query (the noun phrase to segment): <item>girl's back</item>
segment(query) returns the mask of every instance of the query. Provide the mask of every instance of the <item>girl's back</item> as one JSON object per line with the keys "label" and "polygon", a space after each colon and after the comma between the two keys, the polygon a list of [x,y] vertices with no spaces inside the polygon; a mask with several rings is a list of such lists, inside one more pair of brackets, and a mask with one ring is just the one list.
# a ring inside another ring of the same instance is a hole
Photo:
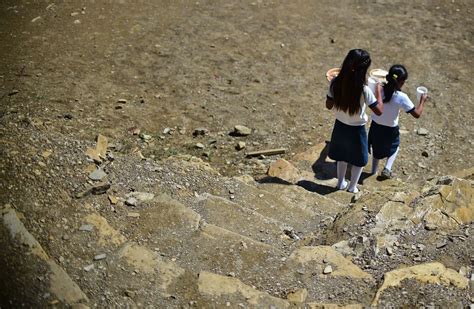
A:
{"label": "girl's back", "polygon": [[[389,102],[385,102],[384,107],[383,114],[380,115],[372,114],[372,120],[378,124],[390,127],[394,127],[398,125],[399,115],[399,111],[403,110],[408,113],[412,111],[415,107],[413,103],[405,93],[397,89],[393,94]],[[381,96],[384,96],[383,91]]]}

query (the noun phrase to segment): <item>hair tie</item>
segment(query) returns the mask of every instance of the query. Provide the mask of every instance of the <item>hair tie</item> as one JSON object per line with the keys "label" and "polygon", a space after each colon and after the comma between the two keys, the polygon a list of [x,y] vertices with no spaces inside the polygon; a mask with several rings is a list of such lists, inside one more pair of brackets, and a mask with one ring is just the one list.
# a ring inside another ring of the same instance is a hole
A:
{"label": "hair tie", "polygon": [[396,74],[392,74],[393,77],[396,81],[398,77],[398,75]]}

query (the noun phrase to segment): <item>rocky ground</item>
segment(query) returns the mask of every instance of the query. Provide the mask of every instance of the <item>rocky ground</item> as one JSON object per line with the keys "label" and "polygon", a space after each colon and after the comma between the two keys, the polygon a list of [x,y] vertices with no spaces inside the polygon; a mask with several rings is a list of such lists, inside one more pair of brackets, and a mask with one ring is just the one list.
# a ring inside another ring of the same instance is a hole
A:
{"label": "rocky ground", "polygon": [[[3,1],[0,5],[0,147],[1,249],[0,307],[109,307],[113,306],[196,307],[291,307],[328,308],[332,306],[465,307],[472,305],[473,225],[473,111],[469,84],[473,57],[472,9],[469,1],[343,1],[336,7],[332,1],[267,2],[258,0],[230,3],[223,1],[173,2],[165,1],[90,1],[55,3],[47,1]],[[405,88],[412,98],[417,84],[429,87],[431,98],[421,120],[401,115],[402,145],[393,180],[381,182],[365,173],[360,196],[334,191],[334,164],[324,156],[334,116],[323,108],[327,84],[324,72],[339,65],[349,48],[367,48],[373,57],[373,68],[399,63],[407,65],[410,76]],[[248,152],[282,148],[276,155],[247,156]]]}

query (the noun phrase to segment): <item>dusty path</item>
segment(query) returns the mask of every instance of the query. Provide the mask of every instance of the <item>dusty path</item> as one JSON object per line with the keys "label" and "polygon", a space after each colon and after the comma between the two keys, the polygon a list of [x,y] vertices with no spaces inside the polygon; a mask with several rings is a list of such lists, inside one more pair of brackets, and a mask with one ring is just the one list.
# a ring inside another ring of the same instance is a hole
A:
{"label": "dusty path", "polygon": [[[264,1],[230,3],[217,1],[187,2],[155,1],[136,4],[126,1],[85,1],[80,4],[8,2],[2,4],[1,50],[2,60],[2,106],[3,122],[10,122],[23,116],[52,122],[47,128],[83,139],[92,140],[98,130],[124,140],[130,135],[127,129],[135,126],[152,135],[161,135],[165,128],[175,128],[175,134],[158,141],[143,152],[161,157],[173,152],[195,152],[191,133],[195,127],[207,127],[217,141],[217,149],[210,149],[213,163],[234,175],[243,155],[234,151],[234,142],[224,138],[236,124],[244,124],[254,129],[254,134],[246,140],[250,149],[286,147],[292,152],[304,149],[309,141],[314,144],[328,139],[332,123],[332,114],[322,108],[327,85],[324,74],[328,68],[338,66],[349,48],[359,47],[369,49],[374,60],[372,68],[385,67],[398,62],[406,65],[411,75],[405,90],[414,98],[414,87],[422,83],[429,88],[433,98],[419,122],[404,115],[400,123],[409,132],[402,137],[402,150],[397,165],[398,177],[418,179],[472,165],[472,92],[468,83],[472,74],[473,34],[472,9],[467,1],[421,1],[414,3],[403,1],[343,1],[338,8],[329,1],[268,2]],[[420,127],[429,129],[429,136],[418,137],[413,131]],[[117,99],[127,99],[128,104],[119,110],[115,110]],[[7,96],[13,89],[19,90],[19,94]],[[421,154],[425,149],[429,155],[426,159]],[[73,116],[70,120],[63,118],[66,114]],[[234,164],[225,167],[226,160]]]}

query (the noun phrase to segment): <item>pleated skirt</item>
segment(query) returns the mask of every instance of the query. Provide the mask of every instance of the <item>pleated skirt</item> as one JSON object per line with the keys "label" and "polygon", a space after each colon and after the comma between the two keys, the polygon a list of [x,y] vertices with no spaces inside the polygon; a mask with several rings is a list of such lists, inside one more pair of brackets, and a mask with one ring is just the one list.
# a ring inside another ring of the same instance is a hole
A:
{"label": "pleated skirt", "polygon": [[368,161],[368,146],[367,133],[364,125],[360,126],[351,126],[343,123],[336,119],[332,133],[328,156],[333,160],[346,162],[352,165],[362,167],[366,165]]}
{"label": "pleated skirt", "polygon": [[372,155],[377,159],[381,159],[389,157],[395,153],[400,144],[400,135],[398,126],[390,127],[378,124],[374,121],[372,121],[369,131],[368,139],[369,149],[371,149]]}

